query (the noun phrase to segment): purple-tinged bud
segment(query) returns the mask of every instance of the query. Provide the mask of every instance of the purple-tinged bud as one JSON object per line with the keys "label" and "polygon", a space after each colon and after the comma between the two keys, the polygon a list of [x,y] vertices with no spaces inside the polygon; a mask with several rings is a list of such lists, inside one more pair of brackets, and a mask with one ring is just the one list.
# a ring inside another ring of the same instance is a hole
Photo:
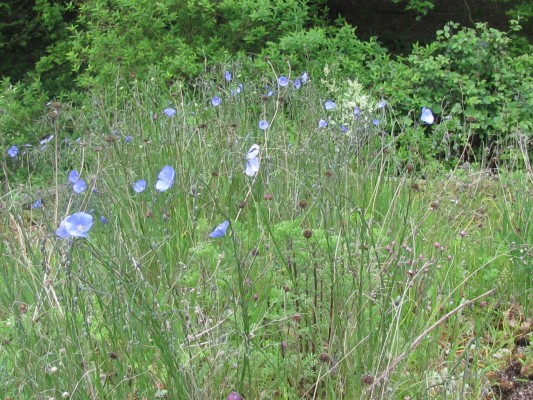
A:
{"label": "purple-tinged bud", "polygon": [[242,399],[241,395],[237,392],[233,391],[228,395],[227,400],[242,400]]}

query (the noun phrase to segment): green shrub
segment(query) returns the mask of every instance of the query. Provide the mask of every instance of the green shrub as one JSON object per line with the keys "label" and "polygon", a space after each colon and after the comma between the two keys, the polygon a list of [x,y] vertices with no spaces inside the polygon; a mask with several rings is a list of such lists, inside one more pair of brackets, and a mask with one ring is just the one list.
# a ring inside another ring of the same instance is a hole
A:
{"label": "green shrub", "polygon": [[[4,145],[34,143],[42,135],[38,126],[46,112],[43,105],[52,98],[73,98],[76,89],[96,88],[104,92],[112,87],[122,88],[149,77],[161,78],[170,88],[175,81],[188,81],[207,69],[214,76],[229,67],[241,83],[259,72],[272,76],[272,69],[294,76],[307,70],[314,79],[322,78],[325,65],[332,72],[328,79],[336,80],[340,92],[325,88],[332,100],[340,100],[349,114],[352,101],[341,97],[350,92],[349,87],[353,81],[387,101],[397,115],[387,114],[387,126],[383,121],[379,128],[395,133],[402,160],[419,158],[421,162],[436,158],[453,160],[457,157],[472,158],[499,156],[516,134],[530,136],[533,123],[533,87],[531,46],[517,41],[508,34],[479,23],[474,30],[450,23],[437,33],[437,41],[424,47],[415,46],[411,55],[392,60],[385,49],[374,40],[363,42],[357,39],[355,29],[347,24],[327,27],[319,18],[324,0],[308,2],[301,0],[280,1],[190,0],[170,1],[91,0],[66,4],[59,2],[40,0],[35,3],[34,11],[38,13],[53,43],[38,63],[26,86],[11,87],[8,80],[2,86],[0,125],[4,134]],[[418,122],[422,106],[431,108],[438,118],[434,126],[424,126]],[[76,22],[66,29],[66,23],[73,14]],[[520,30],[518,23],[513,21],[511,31]],[[367,109],[369,117],[375,110]]]}
{"label": "green shrub", "polygon": [[[3,167],[0,171],[0,181],[4,180],[8,174],[11,180],[22,183],[28,180],[43,182],[49,180],[52,176],[52,170],[49,161],[49,153],[54,150],[55,143],[50,141],[49,137],[58,137],[58,149],[68,147],[70,142],[80,137],[85,133],[82,126],[73,122],[76,114],[82,112],[82,107],[78,108],[79,103],[83,102],[83,95],[72,93],[70,97],[50,99],[43,89],[40,81],[36,80],[30,84],[12,84],[9,79],[0,80],[0,147],[2,151],[0,157]],[[72,159],[66,151],[58,162],[62,167],[67,168]],[[16,157],[9,157],[6,152],[10,146],[17,146],[19,151]]]}
{"label": "green shrub", "polygon": [[299,31],[312,24],[315,16],[310,14],[323,6],[323,1],[308,3],[302,0],[280,1],[244,1],[226,0],[219,2],[208,0],[190,0],[153,2],[148,0],[135,1],[119,0],[108,1],[92,0],[78,4],[76,22],[70,28],[70,38],[56,42],[49,50],[49,54],[41,59],[36,70],[41,74],[48,73],[58,66],[68,65],[77,76],[76,82],[82,87],[111,84],[119,74],[144,78],[155,71],[169,81],[197,76],[205,68],[227,61],[231,55],[246,55],[251,52],[256,53],[269,41],[277,41],[280,37]]}
{"label": "green shrub", "polygon": [[13,82],[23,79],[25,73],[33,68],[34,64],[44,53],[47,46],[65,35],[64,18],[69,19],[63,15],[64,8],[61,1],[47,0],[35,0],[26,2],[0,1],[0,60],[0,77],[10,76]]}
{"label": "green shrub", "polygon": [[321,75],[325,65],[329,65],[339,77],[357,77],[367,74],[366,69],[369,62],[386,62],[388,58],[386,49],[382,47],[373,39],[367,42],[360,41],[356,36],[355,29],[347,24],[329,29],[319,27],[306,30],[295,31],[282,37],[276,42],[269,42],[263,50],[258,65],[265,56],[280,68],[286,68],[287,62],[295,70],[307,70],[314,75]]}
{"label": "green shrub", "polygon": [[450,23],[437,33],[437,41],[424,47],[415,46],[410,55],[386,64],[376,63],[371,64],[371,79],[366,84],[376,83],[377,88],[398,110],[399,114],[412,114],[416,122],[423,106],[431,108],[441,125],[426,128],[427,132],[418,141],[419,147],[429,147],[420,141],[426,141],[432,151],[424,153],[427,158],[446,155],[453,157],[462,156],[481,157],[485,148],[485,155],[497,155],[506,144],[506,140],[514,133],[520,132],[530,136],[533,128],[533,79],[531,75],[533,68],[533,57],[531,52],[518,56],[513,54],[511,42],[508,34],[488,27],[484,24],[477,24],[475,29],[467,28],[460,29],[458,24]]}
{"label": "green shrub", "polygon": [[42,93],[40,82],[36,81],[29,85],[12,84],[9,78],[5,78],[0,83],[0,126],[2,145],[20,145],[35,142],[38,138],[33,125],[36,119],[41,116],[46,108],[47,97]]}

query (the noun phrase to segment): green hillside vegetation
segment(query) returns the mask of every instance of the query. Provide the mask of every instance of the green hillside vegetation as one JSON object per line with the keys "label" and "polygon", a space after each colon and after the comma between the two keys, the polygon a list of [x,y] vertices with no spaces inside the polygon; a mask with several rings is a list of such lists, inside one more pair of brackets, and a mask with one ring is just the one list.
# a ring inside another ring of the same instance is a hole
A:
{"label": "green hillside vegetation", "polygon": [[[533,302],[533,185],[532,155],[533,61],[531,46],[515,38],[521,21],[511,19],[507,33],[480,23],[468,29],[450,21],[428,46],[415,45],[409,55],[393,56],[375,40],[360,41],[354,28],[340,21],[327,23],[325,3],[293,1],[90,1],[82,2],[38,2],[20,22],[0,17],[0,52],[7,48],[6,24],[28,37],[39,37],[47,51],[30,55],[37,64],[18,77],[5,75],[0,87],[1,176],[0,203],[0,399],[506,399],[526,398],[533,390],[532,306]],[[19,9],[0,3],[12,15]],[[27,62],[13,57],[11,67]]]}

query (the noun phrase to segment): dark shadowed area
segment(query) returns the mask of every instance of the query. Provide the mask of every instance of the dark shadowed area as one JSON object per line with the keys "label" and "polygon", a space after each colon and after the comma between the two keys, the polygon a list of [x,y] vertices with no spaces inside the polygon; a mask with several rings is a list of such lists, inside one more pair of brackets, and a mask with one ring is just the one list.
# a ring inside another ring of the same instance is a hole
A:
{"label": "dark shadowed area", "polygon": [[[395,53],[408,53],[413,43],[427,44],[435,39],[435,32],[443,27],[449,21],[457,22],[465,26],[472,26],[478,22],[487,22],[489,26],[504,31],[508,31],[508,22],[509,18],[505,13],[504,4],[494,2],[490,0],[435,0],[435,7],[424,17],[418,21],[415,11],[405,11],[405,3],[395,4],[390,0],[328,0],[331,17],[335,19],[340,15],[348,22],[357,28],[356,32],[358,37],[364,41],[375,35],[381,43],[391,51]],[[522,34],[532,41],[533,37],[533,27],[531,23],[523,24]]]}

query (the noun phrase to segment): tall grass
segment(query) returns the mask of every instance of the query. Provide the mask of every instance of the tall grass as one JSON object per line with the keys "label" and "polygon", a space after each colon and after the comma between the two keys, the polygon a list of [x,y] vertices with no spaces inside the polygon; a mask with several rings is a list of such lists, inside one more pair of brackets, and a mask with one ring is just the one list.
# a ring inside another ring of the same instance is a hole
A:
{"label": "tall grass", "polygon": [[[298,89],[277,86],[275,75],[246,83],[241,93],[232,93],[239,86],[206,76],[190,87],[175,85],[169,89],[156,81],[121,83],[107,93],[97,93],[80,109],[65,108],[49,125],[56,137],[43,152],[50,158],[50,183],[41,209],[23,209],[23,189],[10,191],[2,196],[2,289],[0,293],[0,392],[7,398],[118,398],[223,399],[234,390],[247,399],[347,398],[480,398],[491,391],[484,374],[499,365],[492,355],[507,343],[494,337],[507,308],[520,306],[525,316],[531,307],[531,182],[506,174],[498,176],[459,169],[427,178],[427,174],[398,163],[394,152],[399,133],[386,132],[372,123],[372,118],[393,118],[389,111],[369,107],[361,117],[351,119],[346,134],[336,125],[337,111],[323,110],[328,96],[320,83],[311,82]],[[64,216],[82,210],[95,216],[88,239],[61,240],[53,234]],[[254,142],[261,146],[259,174],[251,178],[244,174],[244,156]],[[153,188],[160,169],[167,164],[177,171],[172,189],[159,193]],[[83,194],[73,194],[67,182],[68,169],[77,169],[90,186]],[[207,236],[224,219],[231,222],[225,237],[212,239]],[[149,181],[146,191],[135,194],[131,185],[140,178]],[[64,133],[67,123],[81,139],[78,143]],[[213,107],[211,97],[220,95],[223,104]],[[264,118],[271,126],[262,131],[257,124]],[[169,106],[177,111],[172,118],[162,112]],[[320,117],[329,120],[326,128],[317,127]]]}

